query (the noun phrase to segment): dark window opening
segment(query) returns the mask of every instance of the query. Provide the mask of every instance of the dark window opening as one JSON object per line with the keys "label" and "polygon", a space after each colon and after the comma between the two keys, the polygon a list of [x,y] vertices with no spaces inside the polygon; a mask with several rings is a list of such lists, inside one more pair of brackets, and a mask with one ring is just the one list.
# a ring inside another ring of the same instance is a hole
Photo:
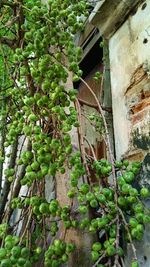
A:
{"label": "dark window opening", "polygon": [[[100,41],[101,43],[102,39],[101,37],[93,46],[92,48],[87,55],[81,62],[79,66],[80,66],[80,68],[83,72],[82,78],[84,79],[95,67],[97,65],[102,65],[103,51],[103,50],[100,46]],[[74,83],[74,88],[79,89],[80,81]]]}

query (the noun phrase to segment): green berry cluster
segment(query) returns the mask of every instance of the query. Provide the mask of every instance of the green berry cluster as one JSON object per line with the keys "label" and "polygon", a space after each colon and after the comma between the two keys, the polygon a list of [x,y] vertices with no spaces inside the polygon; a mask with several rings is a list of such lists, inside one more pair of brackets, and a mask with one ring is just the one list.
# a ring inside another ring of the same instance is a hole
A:
{"label": "green berry cluster", "polygon": [[40,247],[34,251],[31,252],[28,247],[21,245],[19,245],[19,239],[17,236],[7,235],[5,238],[4,243],[4,247],[0,248],[0,265],[3,267],[13,267],[11,266],[17,267],[22,266],[26,267],[30,267],[36,262],[39,260],[39,256],[41,253],[41,249]]}
{"label": "green berry cluster", "polygon": [[62,264],[66,263],[68,260],[69,254],[73,252],[75,248],[74,244],[70,243],[67,243],[59,239],[55,239],[54,243],[50,246],[45,254],[45,266],[48,267],[58,267]]}
{"label": "green berry cluster", "polygon": [[[70,132],[74,127],[80,128],[79,113],[73,104],[77,96],[77,90],[65,87],[70,74],[72,74],[74,82],[79,81],[82,75],[79,65],[82,55],[82,48],[76,47],[74,39],[76,33],[84,28],[85,19],[88,15],[89,4],[84,0],[56,0],[48,0],[46,4],[42,4],[40,0],[28,1],[6,1],[1,7],[3,16],[0,21],[5,25],[11,25],[6,33],[0,28],[0,35],[5,37],[6,43],[1,45],[0,56],[0,80],[2,87],[0,94],[0,115],[2,139],[0,157],[1,171],[3,167],[3,163],[9,161],[8,167],[4,171],[5,183],[2,187],[1,200],[9,199],[2,210],[0,230],[1,247],[0,252],[0,266],[5,267],[18,266],[30,267],[44,257],[44,266],[49,267],[58,267],[67,262],[70,255],[75,249],[74,244],[55,238],[63,227],[66,231],[71,228],[95,234],[100,239],[91,246],[91,257],[94,262],[99,261],[97,267],[102,267],[110,261],[113,265],[116,258],[123,258],[123,249],[120,243],[120,232],[124,230],[126,241],[132,243],[133,239],[141,240],[144,232],[145,223],[150,222],[150,214],[141,199],[149,197],[149,191],[145,186],[139,190],[135,188],[134,183],[141,166],[140,162],[133,162],[129,164],[128,160],[110,162],[106,159],[95,160],[93,157],[85,159],[82,149],[75,152],[71,141]],[[62,204],[56,199],[52,199],[48,202],[45,195],[45,178],[50,177],[54,178],[59,174],[65,177],[69,171],[67,196],[69,204]],[[88,118],[94,125],[96,129],[101,135],[105,135],[104,123],[101,116],[91,114]],[[19,209],[20,215],[21,231],[16,230],[17,224],[10,227],[10,220],[9,215]],[[15,193],[24,185],[28,190],[24,196]],[[138,267],[138,261],[133,256],[132,267]],[[99,81],[102,75],[98,71],[95,75],[95,81]],[[78,201],[78,207],[74,211],[73,200]],[[114,171],[116,180],[114,185],[111,179]],[[7,235],[11,229],[15,235]],[[40,239],[43,249],[37,245]],[[93,177],[88,177],[87,168]],[[88,182],[82,182],[86,176]],[[9,152],[5,154],[7,146]],[[19,13],[19,19],[15,17]]]}

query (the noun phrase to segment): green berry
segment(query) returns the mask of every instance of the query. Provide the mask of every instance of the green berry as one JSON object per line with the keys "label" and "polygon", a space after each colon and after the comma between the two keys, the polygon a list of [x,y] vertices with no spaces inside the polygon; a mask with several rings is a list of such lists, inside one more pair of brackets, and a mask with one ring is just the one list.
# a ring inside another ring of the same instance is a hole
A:
{"label": "green berry", "polygon": [[150,194],[148,189],[145,187],[143,187],[140,192],[140,194],[143,198],[147,198]]}
{"label": "green berry", "polygon": [[9,259],[3,259],[1,262],[1,267],[12,267],[11,260]]}
{"label": "green berry", "polygon": [[47,203],[42,203],[39,207],[39,209],[40,213],[45,214],[49,213],[49,204]]}
{"label": "green berry", "polygon": [[93,208],[97,208],[98,207],[98,203],[96,199],[94,199],[90,201],[90,206]]}
{"label": "green berry", "polygon": [[102,248],[102,246],[100,242],[97,242],[92,245],[92,250],[95,251],[100,251]]}
{"label": "green berry", "polygon": [[110,245],[106,248],[106,252],[108,256],[113,256],[116,252],[116,250],[114,246]]}
{"label": "green berry", "polygon": [[21,249],[21,256],[24,258],[28,258],[30,256],[30,252],[29,248],[25,247]]}
{"label": "green berry", "polygon": [[4,248],[0,248],[0,260],[5,258],[6,254],[7,254],[7,250]]}
{"label": "green berry", "polygon": [[138,261],[134,260],[136,261],[132,261],[131,266],[132,267],[139,267]]}
{"label": "green berry", "polygon": [[19,258],[21,253],[21,247],[19,246],[14,246],[11,251],[12,256],[16,257],[14,258]]}
{"label": "green berry", "polygon": [[130,218],[129,223],[132,228],[134,228],[138,225],[138,221],[134,218]]}
{"label": "green berry", "polygon": [[99,202],[103,204],[106,202],[106,198],[105,195],[98,193],[95,194],[98,201]]}
{"label": "green berry", "polygon": [[97,261],[100,256],[100,254],[96,251],[92,251],[91,254],[92,259],[94,262]]}
{"label": "green berry", "polygon": [[133,181],[135,177],[136,176],[132,173],[134,172],[129,171],[127,173],[126,171],[123,175],[123,177],[127,183],[129,183],[133,182]]}
{"label": "green berry", "polygon": [[87,207],[88,206],[80,205],[79,208],[78,208],[80,213],[82,214],[86,214],[88,210]]}

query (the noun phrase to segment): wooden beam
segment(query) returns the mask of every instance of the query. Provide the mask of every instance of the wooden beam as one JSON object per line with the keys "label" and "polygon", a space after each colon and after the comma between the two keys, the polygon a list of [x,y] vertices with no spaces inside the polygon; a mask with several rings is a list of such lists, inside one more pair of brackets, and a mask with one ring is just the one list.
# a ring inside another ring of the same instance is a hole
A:
{"label": "wooden beam", "polygon": [[90,51],[95,44],[101,36],[100,33],[101,32],[97,32],[93,37],[91,41],[88,43],[87,44],[83,50],[83,53],[81,61],[83,60]]}
{"label": "wooden beam", "polygon": [[93,11],[89,17],[89,23],[99,28],[100,31],[102,36],[108,39],[113,35],[115,31],[119,28],[124,21],[126,17],[131,11],[134,8],[144,0],[114,0],[116,1],[108,0],[104,0],[99,2],[98,2]]}
{"label": "wooden beam", "polygon": [[81,46],[82,46],[85,41],[92,32],[95,27],[91,24],[89,24],[88,20],[85,25],[84,31],[82,32],[81,33],[78,37],[78,45]]}

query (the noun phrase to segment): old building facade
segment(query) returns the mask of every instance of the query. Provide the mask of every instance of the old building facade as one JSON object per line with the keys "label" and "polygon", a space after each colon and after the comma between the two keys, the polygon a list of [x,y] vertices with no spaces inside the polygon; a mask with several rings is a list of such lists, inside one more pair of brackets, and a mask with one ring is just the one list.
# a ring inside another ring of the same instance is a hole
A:
{"label": "old building facade", "polygon": [[[143,162],[141,171],[136,182],[138,187],[143,185],[150,186],[149,178],[150,176],[150,87],[150,1],[130,0],[125,1],[119,0],[116,1],[104,0],[97,3],[88,20],[85,27],[85,31],[78,37],[78,43],[83,49],[83,59],[81,62],[81,67],[83,71],[89,69],[88,74],[85,74],[85,79],[91,86],[101,100],[105,108],[112,108],[112,113],[107,110],[105,114],[107,118],[113,147],[114,144],[114,152],[117,159],[139,160]],[[148,267],[150,264],[150,237],[148,228],[145,232],[144,238],[141,242],[136,244],[137,252],[139,259],[140,267]],[[105,154],[104,149],[97,135],[92,134],[85,119],[85,131],[93,146],[99,151],[100,157]],[[96,86],[92,84],[92,73],[97,70],[103,71],[104,68],[104,82],[103,80],[104,92],[102,97],[100,94],[100,84]],[[91,103],[91,97],[81,83],[79,89],[79,98]],[[101,41],[101,37],[104,37],[105,43],[103,51],[95,45]],[[130,266],[130,249],[129,247],[126,259],[126,266]],[[90,113],[92,108],[83,103],[84,108]],[[102,53],[103,55],[105,64],[102,67]],[[149,207],[149,199],[145,204]],[[91,66],[94,61],[95,65]],[[112,124],[114,130],[112,132]]]}

